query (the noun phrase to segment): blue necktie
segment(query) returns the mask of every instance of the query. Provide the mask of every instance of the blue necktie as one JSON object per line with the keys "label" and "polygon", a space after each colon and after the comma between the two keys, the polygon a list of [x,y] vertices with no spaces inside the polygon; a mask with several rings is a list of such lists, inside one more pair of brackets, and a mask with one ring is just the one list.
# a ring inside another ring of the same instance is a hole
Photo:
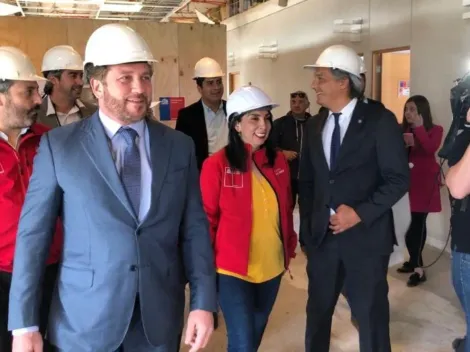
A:
{"label": "blue necktie", "polygon": [[335,124],[334,129],[332,135],[330,150],[330,170],[334,170],[333,169],[335,165],[339,154],[341,143],[341,135],[340,131],[339,118],[341,114],[342,113],[333,113],[334,118],[335,120]]}
{"label": "blue necktie", "polygon": [[118,130],[118,134],[125,140],[126,144],[122,166],[121,175],[121,180],[137,217],[139,216],[141,185],[141,162],[139,149],[136,143],[137,132],[131,128],[122,127]]}

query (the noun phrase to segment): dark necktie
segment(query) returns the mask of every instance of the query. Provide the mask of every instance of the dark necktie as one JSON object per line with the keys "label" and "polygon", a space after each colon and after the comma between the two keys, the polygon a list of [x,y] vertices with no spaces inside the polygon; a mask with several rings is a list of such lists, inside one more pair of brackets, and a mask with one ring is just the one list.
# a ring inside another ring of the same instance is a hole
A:
{"label": "dark necktie", "polygon": [[341,114],[342,113],[333,113],[335,125],[334,128],[332,135],[330,150],[330,170],[333,170],[337,161],[341,144],[341,134],[339,122],[339,118]]}
{"label": "dark necktie", "polygon": [[126,147],[122,164],[121,176],[121,180],[137,217],[139,216],[141,185],[141,162],[139,149],[136,143],[137,132],[131,128],[122,127],[118,130],[118,134],[126,141]]}

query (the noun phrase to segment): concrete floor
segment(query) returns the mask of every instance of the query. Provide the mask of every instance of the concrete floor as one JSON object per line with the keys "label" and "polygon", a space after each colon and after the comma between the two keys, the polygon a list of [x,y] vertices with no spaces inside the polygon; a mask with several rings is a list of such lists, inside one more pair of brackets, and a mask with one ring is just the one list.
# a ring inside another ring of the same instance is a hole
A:
{"label": "concrete floor", "polygon": [[[392,352],[446,352],[451,351],[451,343],[454,338],[463,334],[465,330],[465,322],[458,302],[452,288],[450,276],[450,259],[447,253],[433,266],[427,270],[428,281],[416,288],[406,288],[407,275],[396,273],[396,266],[389,269],[389,275],[391,315],[390,332],[393,345]],[[305,324],[305,307],[307,296],[307,279],[305,271],[306,259],[300,254],[293,262],[291,268],[293,279],[286,275],[283,280],[282,286],[259,352],[299,352],[304,351],[303,347]],[[342,296],[339,301],[335,312],[332,330],[331,352],[359,352],[357,332],[350,323],[350,313],[349,308]],[[226,351],[226,333],[221,313],[221,326],[212,336],[209,346],[204,350],[211,352],[221,352]],[[425,263],[430,263],[436,258],[439,252],[431,248],[427,248],[424,253]],[[188,351],[185,347],[181,351]]]}

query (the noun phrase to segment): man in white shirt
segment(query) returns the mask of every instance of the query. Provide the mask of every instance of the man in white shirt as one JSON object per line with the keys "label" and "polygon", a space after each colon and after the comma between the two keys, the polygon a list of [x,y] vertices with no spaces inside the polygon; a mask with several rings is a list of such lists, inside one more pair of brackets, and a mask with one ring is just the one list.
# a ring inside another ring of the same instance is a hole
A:
{"label": "man in white shirt", "polygon": [[392,206],[407,192],[409,183],[409,167],[401,130],[393,113],[374,104],[367,104],[360,100],[361,94],[360,65],[356,53],[352,49],[342,45],[335,45],[326,49],[313,65],[304,66],[315,70],[312,86],[316,93],[317,103],[327,109],[324,113],[308,121],[305,130],[305,141],[300,162],[299,191],[300,234],[307,256],[307,271],[309,279],[309,296],[307,304],[307,323],[305,341],[305,352],[329,352],[332,317],[341,289],[345,288],[353,315],[357,319],[361,352],[391,352],[389,329],[389,311],[387,273],[390,255],[396,242],[393,226]]}
{"label": "man in white shirt", "polygon": [[83,61],[80,55],[71,46],[63,45],[59,45],[48,50],[43,57],[42,68],[43,74],[48,80],[44,88],[45,93],[38,117],[39,122],[53,128],[69,124],[90,116],[96,111],[97,107],[81,101],[80,98],[84,84],[83,79]]}
{"label": "man in white shirt", "polygon": [[204,160],[209,156],[226,146],[228,139],[228,129],[226,115],[226,102],[222,98],[224,93],[223,78],[224,74],[219,64],[214,60],[208,57],[204,57],[196,63],[194,77],[201,99],[195,103],[179,111],[177,122],[175,128],[189,136],[193,139],[196,149],[196,155],[199,170],[201,170]]}
{"label": "man in white shirt", "polygon": [[202,206],[194,149],[191,138],[147,117],[153,95],[152,80],[155,59],[144,39],[130,27],[115,23],[101,26],[90,37],[86,45],[85,70],[94,94],[98,98],[99,110],[89,118],[50,131],[41,139],[18,230],[9,305],[9,330],[14,331],[13,352],[42,352],[42,336],[38,330],[40,286],[56,220],[60,215],[64,226],[64,246],[49,316],[48,340],[60,351],[174,352],[178,350],[184,320],[185,284],[189,281],[191,293],[185,343],[195,352],[205,347],[213,330],[213,313],[217,308],[216,278],[207,218]]}

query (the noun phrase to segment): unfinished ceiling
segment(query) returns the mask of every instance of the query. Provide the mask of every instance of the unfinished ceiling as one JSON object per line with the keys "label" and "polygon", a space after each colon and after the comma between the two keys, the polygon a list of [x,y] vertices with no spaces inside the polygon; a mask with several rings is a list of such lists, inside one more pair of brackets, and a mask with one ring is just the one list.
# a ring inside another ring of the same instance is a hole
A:
{"label": "unfinished ceiling", "polygon": [[225,4],[225,0],[152,0],[130,1],[82,0],[37,0],[33,1],[27,0],[5,0],[0,3],[0,15],[61,17],[110,20],[116,21],[137,20],[188,22],[210,22],[204,15],[201,18],[200,13],[204,14],[213,9]]}

